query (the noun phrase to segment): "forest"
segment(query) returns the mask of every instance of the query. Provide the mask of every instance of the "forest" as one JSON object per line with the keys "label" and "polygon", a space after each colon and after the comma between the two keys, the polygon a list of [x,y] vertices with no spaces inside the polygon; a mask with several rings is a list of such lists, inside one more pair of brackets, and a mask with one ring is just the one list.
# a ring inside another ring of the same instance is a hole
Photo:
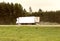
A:
{"label": "forest", "polygon": [[22,5],[17,3],[13,4],[14,3],[9,3],[1,2],[0,5],[0,25],[13,25],[11,24],[15,25],[16,23],[16,18],[20,17],[31,16],[39,16],[40,17],[40,21],[47,22],[53,22],[51,23],[55,22],[60,24],[60,10],[52,11],[45,11],[45,13],[42,9],[41,11],[41,7],[38,11],[39,12],[33,12],[30,6],[29,8],[31,12],[27,12],[25,8],[24,10]]}

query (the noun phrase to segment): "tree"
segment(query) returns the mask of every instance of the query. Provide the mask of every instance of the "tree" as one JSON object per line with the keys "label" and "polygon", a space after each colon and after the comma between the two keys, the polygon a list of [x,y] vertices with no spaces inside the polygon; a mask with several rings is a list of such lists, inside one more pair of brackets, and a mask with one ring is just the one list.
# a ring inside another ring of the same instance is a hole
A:
{"label": "tree", "polygon": [[29,9],[30,14],[32,14],[32,8],[30,6]]}
{"label": "tree", "polygon": [[23,15],[26,16],[27,12],[24,8],[23,13]]}
{"label": "tree", "polygon": [[21,5],[22,4],[14,3],[16,4],[11,3],[11,4],[3,2],[1,3],[0,4],[0,24],[15,24],[17,16],[18,17],[23,16],[23,9]]}
{"label": "tree", "polygon": [[42,12],[42,10],[40,8],[38,12]]}

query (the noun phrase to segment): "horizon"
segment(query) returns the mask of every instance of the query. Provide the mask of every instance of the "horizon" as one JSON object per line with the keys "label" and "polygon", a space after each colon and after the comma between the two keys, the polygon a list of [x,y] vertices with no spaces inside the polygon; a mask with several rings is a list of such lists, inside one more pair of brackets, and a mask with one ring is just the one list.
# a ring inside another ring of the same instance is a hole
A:
{"label": "horizon", "polygon": [[22,5],[23,9],[25,8],[29,13],[29,7],[31,7],[33,12],[38,11],[40,9],[42,9],[42,11],[53,11],[60,10],[60,5],[59,7],[60,1],[60,0],[1,0],[0,2],[4,2],[8,3],[6,2],[12,3],[10,2],[15,3],[20,3]]}

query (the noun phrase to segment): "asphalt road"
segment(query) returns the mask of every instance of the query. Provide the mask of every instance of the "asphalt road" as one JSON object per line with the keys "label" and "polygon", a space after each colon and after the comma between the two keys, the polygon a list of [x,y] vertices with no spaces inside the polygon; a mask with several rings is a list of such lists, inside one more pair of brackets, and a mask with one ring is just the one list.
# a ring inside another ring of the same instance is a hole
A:
{"label": "asphalt road", "polygon": [[60,27],[60,25],[0,25],[1,26],[5,26],[3,27],[8,26],[35,26],[46,27]]}

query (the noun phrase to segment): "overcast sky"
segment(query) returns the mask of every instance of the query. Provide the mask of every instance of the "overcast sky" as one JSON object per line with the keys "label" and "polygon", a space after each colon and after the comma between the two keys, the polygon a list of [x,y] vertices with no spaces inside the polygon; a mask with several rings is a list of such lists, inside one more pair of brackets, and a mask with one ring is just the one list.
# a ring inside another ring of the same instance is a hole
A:
{"label": "overcast sky", "polygon": [[53,11],[60,10],[60,0],[0,0],[0,2],[4,2],[2,1],[7,2],[12,3],[10,2],[16,3],[20,3],[23,7],[24,8],[28,11],[29,11],[29,7],[31,6],[32,7],[32,11],[39,11],[37,10],[42,9],[44,11],[51,11],[52,10]]}

